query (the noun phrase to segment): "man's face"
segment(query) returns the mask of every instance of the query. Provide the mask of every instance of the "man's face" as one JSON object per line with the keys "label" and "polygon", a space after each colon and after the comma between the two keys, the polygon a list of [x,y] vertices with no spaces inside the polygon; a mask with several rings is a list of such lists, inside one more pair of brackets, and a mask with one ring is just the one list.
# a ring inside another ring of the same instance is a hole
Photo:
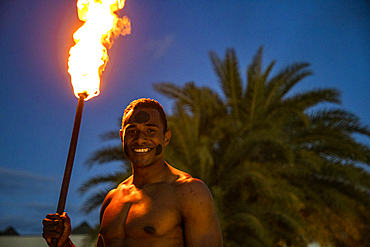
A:
{"label": "man's face", "polygon": [[165,134],[163,129],[164,129],[162,121],[161,121],[159,112],[155,109],[147,108],[141,108],[130,111],[126,118],[126,124],[121,131],[123,136],[123,146],[126,157],[136,166],[146,166],[151,165],[157,162],[163,162],[163,152],[164,148],[169,142],[171,134],[168,130]]}

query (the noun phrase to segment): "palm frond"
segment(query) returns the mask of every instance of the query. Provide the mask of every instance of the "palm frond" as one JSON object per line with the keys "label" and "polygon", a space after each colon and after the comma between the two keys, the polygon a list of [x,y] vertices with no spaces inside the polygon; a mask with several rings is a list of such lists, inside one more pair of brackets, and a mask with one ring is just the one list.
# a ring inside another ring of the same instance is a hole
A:
{"label": "palm frond", "polygon": [[120,139],[119,133],[118,129],[117,131],[108,131],[104,133],[99,136],[101,141],[105,141],[114,140]]}
{"label": "palm frond", "polygon": [[220,84],[227,102],[228,106],[230,106],[232,110],[232,113],[236,119],[239,119],[240,103],[241,105],[243,91],[243,87],[235,51],[234,49],[227,49],[223,62],[214,52],[210,52],[210,56],[213,67],[219,79]]}
{"label": "palm frond", "polygon": [[125,167],[129,167],[129,165],[128,161],[124,155],[122,146],[120,145],[118,146],[106,146],[102,148],[98,149],[98,150],[91,154],[85,162],[86,165],[90,168],[95,164],[107,164],[108,162],[117,161],[122,161],[123,166]]}
{"label": "palm frond", "polygon": [[102,204],[109,190],[105,190],[105,191],[102,190],[96,193],[95,193],[86,200],[83,205],[81,209],[84,213],[88,214],[89,213],[93,210],[100,207]]}
{"label": "palm frond", "polygon": [[262,54],[263,48],[261,47],[256,54],[253,59],[252,64],[248,67],[247,74],[247,87],[245,93],[243,102],[245,105],[245,111],[249,117],[249,121],[253,121],[255,117],[256,112],[257,112],[261,109],[261,105],[264,101],[265,91],[265,85],[264,76],[261,76],[262,72]]}
{"label": "palm frond", "polygon": [[316,106],[320,103],[324,103],[326,102],[330,103],[339,104],[341,103],[340,96],[340,92],[336,89],[316,89],[307,92],[299,93],[296,94],[283,100],[283,104],[286,105],[293,106],[300,110],[304,111],[310,108],[311,107]]}
{"label": "palm frond", "polygon": [[96,186],[100,185],[104,183],[107,183],[114,187],[126,178],[131,174],[131,171],[127,171],[125,172],[121,172],[112,174],[104,175],[99,175],[91,178],[85,182],[80,186],[78,190],[80,194],[83,194],[92,189]]}
{"label": "palm frond", "polygon": [[267,109],[275,104],[281,102],[286,95],[292,88],[294,86],[306,77],[313,73],[309,70],[308,71],[309,63],[295,63],[282,70],[275,76],[270,79],[266,84],[266,96],[265,109]]}
{"label": "palm frond", "polygon": [[310,113],[309,116],[313,125],[316,126],[323,126],[332,128],[340,130],[350,134],[356,133],[364,135],[370,137],[370,130],[368,126],[361,123],[358,117],[351,113],[342,109],[320,109]]}
{"label": "palm frond", "polygon": [[268,237],[269,233],[269,232],[260,220],[259,218],[251,214],[247,213],[240,213],[238,214],[237,214],[233,217],[234,219],[240,227],[248,237],[247,238],[247,242],[250,237],[257,244],[261,246],[272,246],[272,244],[269,240],[272,238]]}
{"label": "palm frond", "polygon": [[163,83],[157,83],[153,84],[153,86],[154,90],[173,99],[182,101],[183,102],[187,104],[191,104],[192,102],[192,100],[186,95],[181,87],[174,85],[176,84],[165,82],[161,82]]}

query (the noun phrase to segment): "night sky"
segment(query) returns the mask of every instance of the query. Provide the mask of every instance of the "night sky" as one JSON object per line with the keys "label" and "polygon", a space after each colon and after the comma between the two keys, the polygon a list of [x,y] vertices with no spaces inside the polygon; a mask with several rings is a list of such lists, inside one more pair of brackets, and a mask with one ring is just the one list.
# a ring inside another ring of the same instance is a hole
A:
{"label": "night sky", "polygon": [[[223,58],[227,48],[235,48],[244,82],[247,67],[260,46],[264,47],[263,63],[265,67],[274,60],[278,61],[271,74],[295,62],[309,62],[314,73],[294,88],[294,92],[319,88],[334,87],[342,92],[342,107],[356,114],[364,124],[370,125],[370,1],[231,1],[163,0],[159,1],[139,0],[127,0],[123,11],[132,21],[132,35],[118,38],[109,53],[110,59],[102,78],[101,94],[85,103],[80,134],[66,208],[74,227],[86,220],[92,225],[98,223],[98,210],[86,216],[79,209],[86,198],[77,193],[77,188],[91,176],[116,171],[120,165],[114,164],[89,169],[84,163],[92,152],[103,146],[116,143],[102,143],[98,136],[108,130],[119,130],[118,121],[128,103],[136,98],[147,97],[157,99],[164,107],[167,112],[171,112],[171,101],[153,90],[152,84],[158,82],[173,82],[181,85],[192,80],[199,86],[209,86],[220,92],[218,81],[210,62],[209,51],[213,51]],[[32,1],[0,0],[0,113],[0,231],[11,225],[21,234],[40,234],[42,230],[41,222],[47,213],[55,212],[68,151],[77,102],[77,98],[73,94],[67,69],[68,51],[73,44],[72,35],[80,25],[74,0],[38,0]],[[358,139],[370,145],[370,139]]]}

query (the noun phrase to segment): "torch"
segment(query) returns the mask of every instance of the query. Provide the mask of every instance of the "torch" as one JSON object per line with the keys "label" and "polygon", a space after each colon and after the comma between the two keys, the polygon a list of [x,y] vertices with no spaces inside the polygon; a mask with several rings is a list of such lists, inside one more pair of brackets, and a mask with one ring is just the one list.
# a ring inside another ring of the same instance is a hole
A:
{"label": "torch", "polygon": [[[68,71],[71,77],[71,82],[75,95],[78,99],[78,101],[70,145],[65,168],[57,209],[56,213],[61,214],[64,212],[71,174],[76,150],[83,110],[84,102],[100,94],[100,79],[103,72],[108,61],[108,55],[107,50],[112,46],[114,38],[120,35],[125,35],[130,34],[131,30],[130,20],[125,16],[121,18],[117,16],[116,12],[122,9],[125,4],[125,0],[103,0],[99,1],[91,0],[77,0],[78,18],[85,23],[74,33],[73,38],[76,44],[69,50]],[[58,239],[52,239],[52,246],[57,246]]]}

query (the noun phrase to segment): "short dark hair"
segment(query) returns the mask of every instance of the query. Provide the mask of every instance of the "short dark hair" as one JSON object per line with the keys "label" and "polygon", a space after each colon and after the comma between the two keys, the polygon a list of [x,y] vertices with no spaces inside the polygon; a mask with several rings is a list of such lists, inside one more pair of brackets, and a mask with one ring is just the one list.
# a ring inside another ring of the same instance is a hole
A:
{"label": "short dark hair", "polygon": [[166,115],[163,108],[161,104],[155,100],[147,98],[143,98],[132,101],[129,105],[128,105],[124,111],[122,119],[122,130],[126,124],[127,124],[126,119],[127,116],[130,111],[142,108],[146,108],[155,109],[159,112],[160,116],[160,118],[164,127],[164,131],[165,133],[168,129],[167,124],[167,120]]}

